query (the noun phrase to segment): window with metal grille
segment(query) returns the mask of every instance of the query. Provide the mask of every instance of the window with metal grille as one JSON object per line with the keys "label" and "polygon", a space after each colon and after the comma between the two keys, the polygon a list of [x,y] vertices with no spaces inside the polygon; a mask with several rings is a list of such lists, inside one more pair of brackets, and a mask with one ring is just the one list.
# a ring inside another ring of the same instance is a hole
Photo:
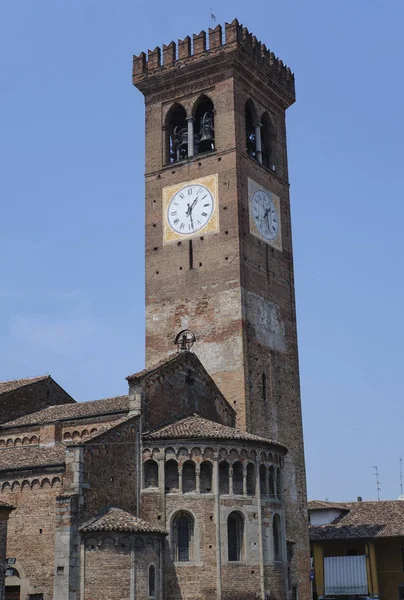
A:
{"label": "window with metal grille", "polygon": [[174,560],[181,562],[187,562],[193,560],[193,549],[194,527],[194,522],[193,517],[188,513],[182,512],[177,514],[175,519],[174,517],[172,534],[173,544],[173,554]]}

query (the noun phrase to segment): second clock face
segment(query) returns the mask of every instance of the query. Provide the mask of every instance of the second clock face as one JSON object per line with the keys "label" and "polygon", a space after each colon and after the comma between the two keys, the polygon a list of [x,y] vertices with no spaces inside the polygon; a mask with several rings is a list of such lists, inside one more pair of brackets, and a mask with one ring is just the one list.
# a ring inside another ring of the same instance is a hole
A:
{"label": "second clock face", "polygon": [[208,188],[203,185],[194,183],[185,186],[175,193],[168,204],[167,211],[167,222],[175,233],[183,235],[189,236],[205,227],[209,221],[213,213],[214,207],[214,199]]}
{"label": "second clock face", "polygon": [[279,228],[279,218],[273,201],[270,195],[265,190],[261,189],[254,192],[251,199],[251,207],[253,219],[258,230],[262,237],[269,241],[274,240],[278,234]]}

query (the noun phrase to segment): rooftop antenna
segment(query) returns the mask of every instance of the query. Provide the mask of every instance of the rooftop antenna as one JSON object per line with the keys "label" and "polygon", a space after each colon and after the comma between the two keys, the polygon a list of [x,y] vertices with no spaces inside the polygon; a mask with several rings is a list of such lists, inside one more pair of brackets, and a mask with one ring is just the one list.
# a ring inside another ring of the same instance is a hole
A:
{"label": "rooftop antenna", "polygon": [[210,10],[210,23],[212,30],[214,27],[214,23],[216,23],[216,17],[213,12],[212,7]]}
{"label": "rooftop antenna", "polygon": [[400,465],[400,497],[403,497],[403,480],[402,463],[402,458],[399,459]]}
{"label": "rooftop antenna", "polygon": [[381,490],[379,476],[378,466],[374,466],[372,467],[374,470],[374,474],[376,478],[376,486],[377,496],[377,500],[380,501],[380,492]]}

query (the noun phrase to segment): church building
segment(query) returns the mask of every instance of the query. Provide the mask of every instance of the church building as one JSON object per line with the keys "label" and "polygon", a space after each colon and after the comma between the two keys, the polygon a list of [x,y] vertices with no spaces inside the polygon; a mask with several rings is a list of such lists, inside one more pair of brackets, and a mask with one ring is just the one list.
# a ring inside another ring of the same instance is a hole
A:
{"label": "church building", "polygon": [[305,470],[300,395],[285,116],[285,111],[295,100],[294,77],[289,68],[236,20],[168,45],[133,57],[133,84],[144,95],[146,134],[145,180],[146,192],[146,370],[127,377],[128,395],[78,403],[49,376],[0,383],[0,502],[8,506],[7,556],[13,559],[5,578],[5,600],[310,600],[310,570]]}

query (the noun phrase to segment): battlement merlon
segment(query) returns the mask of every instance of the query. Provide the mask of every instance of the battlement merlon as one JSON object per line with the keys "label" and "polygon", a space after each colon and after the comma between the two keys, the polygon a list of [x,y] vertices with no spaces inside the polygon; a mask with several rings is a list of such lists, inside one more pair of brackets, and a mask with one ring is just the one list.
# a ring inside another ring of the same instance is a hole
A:
{"label": "battlement merlon", "polygon": [[209,28],[208,36],[204,30],[197,34],[193,34],[193,45],[189,35],[176,44],[173,40],[162,48],[157,47],[153,50],[149,50],[147,55],[143,52],[137,56],[133,56],[133,67],[132,80],[134,85],[146,95],[165,74],[172,75],[172,71],[176,69],[178,77],[181,67],[190,66],[194,67],[205,66],[206,62],[218,57],[223,57],[228,53],[237,53],[239,60],[247,65],[249,69],[259,70],[260,76],[268,81],[268,85],[278,88],[282,96],[286,108],[295,102],[295,86],[294,73],[262,43],[235,19],[230,23],[225,23],[224,39],[221,25],[217,25],[214,29]]}

